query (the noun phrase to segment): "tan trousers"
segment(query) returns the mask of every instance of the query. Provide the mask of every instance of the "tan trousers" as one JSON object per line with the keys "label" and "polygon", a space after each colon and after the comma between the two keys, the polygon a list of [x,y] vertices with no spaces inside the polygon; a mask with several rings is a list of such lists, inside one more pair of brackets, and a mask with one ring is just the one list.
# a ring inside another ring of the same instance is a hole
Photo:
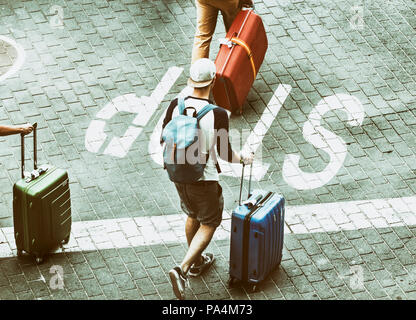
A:
{"label": "tan trousers", "polygon": [[209,58],[209,54],[210,44],[216,27],[218,12],[221,11],[226,31],[229,29],[233,21],[240,9],[240,0],[196,0],[197,16],[197,30],[195,35],[192,53],[192,63],[201,58]]}

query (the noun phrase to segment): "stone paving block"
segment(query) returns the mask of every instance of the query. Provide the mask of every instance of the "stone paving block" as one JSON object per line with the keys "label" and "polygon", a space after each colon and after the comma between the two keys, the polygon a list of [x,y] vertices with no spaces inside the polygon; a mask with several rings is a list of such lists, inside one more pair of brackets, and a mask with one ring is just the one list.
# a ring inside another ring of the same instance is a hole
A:
{"label": "stone paving block", "polygon": [[50,296],[50,292],[47,284],[40,279],[41,280],[37,280],[28,282],[28,284],[31,290],[34,294],[36,298],[42,298],[42,299]]}
{"label": "stone paving block", "polygon": [[134,283],[131,278],[130,274],[126,273],[122,274],[118,274],[114,275],[114,278],[115,282],[120,290],[125,291],[123,290],[128,290],[136,288],[135,284]]}
{"label": "stone paving block", "polygon": [[391,233],[382,234],[382,236],[387,245],[392,249],[398,249],[403,247],[403,242],[399,239],[395,233],[391,232]]}
{"label": "stone paving block", "polygon": [[1,262],[0,267],[2,271],[2,273],[8,276],[22,274],[22,270],[20,265],[16,259],[8,259],[6,260],[0,261]]}
{"label": "stone paving block", "polygon": [[[39,270],[36,265],[30,264],[25,264],[21,266],[23,273],[26,279],[29,281],[35,280],[40,278],[41,274],[40,274]],[[1,280],[0,282],[1,284]]]}
{"label": "stone paving block", "polygon": [[360,239],[351,240],[351,242],[354,247],[360,255],[364,255],[370,253],[374,252],[373,251],[369,244],[364,240],[366,239],[358,238]]}
{"label": "stone paving block", "polygon": [[302,240],[300,241],[302,245],[305,249],[308,255],[313,255],[321,253],[321,251],[320,249],[312,239],[310,240]]}
{"label": "stone paving block", "polygon": [[323,278],[319,270],[313,265],[309,265],[301,267],[303,273],[306,277],[311,283],[314,282],[323,280]]}
{"label": "stone paving block", "polygon": [[32,292],[30,291],[22,291],[24,292],[20,292],[16,294],[17,299],[20,300],[31,300],[35,299],[35,298]]}
{"label": "stone paving block", "polygon": [[287,260],[283,262],[282,261],[281,267],[288,276],[290,277],[298,275],[301,275],[302,273],[301,269],[298,266],[294,260]]}
{"label": "stone paving block", "polygon": [[333,233],[329,235],[332,240],[338,249],[339,250],[347,249],[351,248],[351,245],[345,235],[340,232],[336,232],[338,233]]}
{"label": "stone paving block", "polygon": [[366,254],[362,256],[362,260],[364,261],[366,265],[371,271],[375,271],[383,269],[382,268],[382,263],[377,254],[372,253],[370,254]]}
{"label": "stone paving block", "polygon": [[158,267],[148,268],[146,270],[150,278],[154,284],[160,284],[168,282],[168,276],[159,265]]}
{"label": "stone paving block", "polygon": [[415,261],[415,256],[405,248],[402,248],[394,250],[394,252],[401,264],[405,266],[408,265],[414,265]]}
{"label": "stone paving block", "polygon": [[384,243],[380,243],[382,244],[376,244],[372,245],[372,247],[374,250],[374,251],[378,256],[381,260],[385,260],[394,258],[394,256],[392,252],[388,246]]}
{"label": "stone paving block", "polygon": [[3,300],[16,300],[17,297],[16,296],[11,287],[2,287],[2,290],[0,292],[0,299]]}
{"label": "stone paving block", "polygon": [[388,287],[384,289],[385,291],[388,295],[390,299],[395,300],[402,300],[406,299],[406,294],[402,291],[398,285],[393,286],[389,287]]}
{"label": "stone paving block", "polygon": [[85,291],[82,289],[83,290],[78,290],[70,293],[71,299],[74,300],[87,300],[88,298],[88,297]]}
{"label": "stone paving block", "polygon": [[407,275],[405,276],[400,276],[395,279],[402,290],[406,293],[410,292],[414,292],[416,291],[416,287],[415,282],[412,278]]}
{"label": "stone paving block", "polygon": [[383,263],[385,270],[386,270],[394,277],[402,276],[407,274],[407,272],[405,268],[400,264],[397,263],[393,260],[385,260],[381,262]]}
{"label": "stone paving block", "polygon": [[295,287],[291,286],[287,287],[285,287],[280,289],[280,290],[282,294],[286,300],[299,300],[300,298],[300,296]]}
{"label": "stone paving block", "polygon": [[311,285],[308,279],[303,275],[295,277],[292,278],[292,282],[296,288],[299,293],[302,294],[308,293],[314,291],[314,289]]}
{"label": "stone paving block", "polygon": [[135,253],[133,248],[120,248],[122,249],[118,249],[119,255],[121,257],[125,264],[133,263],[138,261],[138,258],[136,254]]}
{"label": "stone paving block", "polygon": [[157,291],[151,280],[147,278],[142,278],[144,279],[139,279],[135,281],[137,287],[140,293],[144,296],[153,295],[157,294]]}
{"label": "stone paving block", "polygon": [[322,251],[327,258],[328,256],[328,259],[333,260],[342,258],[342,256],[340,252],[334,245],[330,243],[331,244],[325,244],[321,246]]}
{"label": "stone paving block", "polygon": [[75,291],[80,290],[83,288],[81,283],[79,279],[76,274],[68,274],[64,273],[63,277],[65,289],[71,292]]}
{"label": "stone paving block", "polygon": [[371,294],[375,299],[382,298],[386,297],[387,295],[385,291],[380,285],[377,281],[369,281],[364,284],[366,288]]}
{"label": "stone paving block", "polygon": [[114,283],[114,277],[110,271],[107,267],[103,267],[105,268],[101,268],[93,270],[95,277],[101,286]]}
{"label": "stone paving block", "polygon": [[113,257],[106,259],[106,262],[107,266],[112,274],[118,274],[126,272],[126,268],[121,258],[117,256],[118,257]]}
{"label": "stone paving block", "polygon": [[304,250],[292,250],[290,253],[293,258],[298,266],[302,266],[306,265],[311,264],[310,258],[306,253]]}
{"label": "stone paving block", "polygon": [[85,262],[85,263],[78,264],[74,266],[74,268],[75,272],[80,280],[91,279],[94,277],[93,273],[89,265]]}
{"label": "stone paving block", "polygon": [[102,293],[101,287],[96,279],[87,279],[85,280],[81,280],[81,281],[86,293],[87,293],[88,297],[92,297],[101,295]]}
{"label": "stone paving block", "polygon": [[318,269],[321,272],[333,269],[333,265],[331,263],[326,257],[321,254],[313,256],[312,255],[311,259],[314,263],[314,264]]}
{"label": "stone paving block", "polygon": [[366,240],[370,245],[378,243],[382,243],[383,241],[382,237],[378,234],[377,230],[372,229],[368,228],[369,229],[361,229],[360,231],[363,236],[364,236]]}
{"label": "stone paving block", "polygon": [[27,291],[30,289],[27,282],[26,278],[22,275],[16,275],[18,276],[13,276],[9,278],[9,280],[12,285],[13,290],[16,294],[20,292]]}

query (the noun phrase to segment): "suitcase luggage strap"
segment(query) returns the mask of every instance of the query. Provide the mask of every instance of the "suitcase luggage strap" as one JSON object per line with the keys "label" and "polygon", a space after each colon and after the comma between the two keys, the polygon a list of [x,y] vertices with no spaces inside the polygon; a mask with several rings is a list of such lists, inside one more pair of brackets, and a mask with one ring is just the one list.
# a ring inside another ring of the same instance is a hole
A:
{"label": "suitcase luggage strap", "polygon": [[229,45],[231,43],[241,46],[246,51],[252,67],[253,73],[253,79],[255,80],[257,73],[253,57],[253,54],[248,44],[243,40],[237,37],[232,37],[230,38],[228,43],[220,41],[221,44],[225,44]]}

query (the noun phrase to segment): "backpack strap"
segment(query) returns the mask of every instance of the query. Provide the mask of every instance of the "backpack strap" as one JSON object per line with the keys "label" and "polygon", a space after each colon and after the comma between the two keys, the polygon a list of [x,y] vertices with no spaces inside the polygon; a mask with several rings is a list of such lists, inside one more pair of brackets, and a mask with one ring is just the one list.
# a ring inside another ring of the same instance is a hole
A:
{"label": "backpack strap", "polygon": [[185,108],[185,102],[183,98],[181,97],[179,98],[178,99],[178,106],[179,114],[182,115],[184,114]]}
{"label": "backpack strap", "polygon": [[198,121],[202,119],[206,114],[217,107],[211,104],[209,104],[205,106],[196,114],[196,117]]}
{"label": "backpack strap", "polygon": [[[196,116],[198,122],[209,112],[217,107],[211,104],[208,104],[199,111]],[[213,152],[212,153],[212,157],[216,167],[218,174],[222,173],[221,172],[220,166],[219,166],[215,151]],[[208,160],[209,155],[208,153],[207,160]]]}

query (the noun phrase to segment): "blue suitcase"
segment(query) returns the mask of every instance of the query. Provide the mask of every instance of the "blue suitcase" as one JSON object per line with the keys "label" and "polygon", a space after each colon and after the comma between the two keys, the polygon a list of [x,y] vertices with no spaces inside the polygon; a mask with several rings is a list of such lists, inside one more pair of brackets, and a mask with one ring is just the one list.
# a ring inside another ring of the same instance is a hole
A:
{"label": "blue suitcase", "polygon": [[283,196],[275,193],[257,189],[250,192],[251,186],[252,165],[250,169],[250,174],[248,194],[248,199],[242,203],[241,200],[244,172],[244,165],[243,167],[240,188],[239,206],[232,212],[231,231],[230,258],[229,274],[230,272],[229,287],[237,280],[248,283],[252,286],[252,290],[255,291],[258,284],[262,281],[275,269],[279,266],[282,258],[284,227],[285,200]]}

